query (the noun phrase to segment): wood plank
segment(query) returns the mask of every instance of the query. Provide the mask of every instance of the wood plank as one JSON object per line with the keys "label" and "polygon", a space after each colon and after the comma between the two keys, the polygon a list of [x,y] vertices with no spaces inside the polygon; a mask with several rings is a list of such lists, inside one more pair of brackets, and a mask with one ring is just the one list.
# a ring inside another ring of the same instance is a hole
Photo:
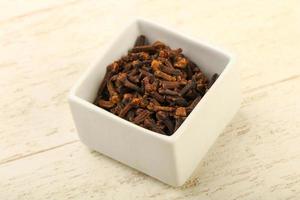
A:
{"label": "wood plank", "polygon": [[59,0],[43,1],[33,0],[29,0],[24,3],[23,1],[19,0],[14,1],[6,0],[1,0],[1,2],[0,24],[3,23],[10,23],[10,22],[19,20],[26,17],[34,15],[51,10],[60,8],[78,2],[78,0],[64,0],[63,2]]}
{"label": "wood plank", "polygon": [[[300,63],[299,51],[300,41],[300,0],[283,1],[256,1],[246,0],[242,2],[237,0],[219,1],[192,1],[188,3],[177,1],[144,1],[130,0],[125,2],[65,0],[61,1],[12,1],[2,0],[0,4],[0,96],[0,199],[90,199],[94,198],[107,199],[243,199],[299,199],[300,184],[299,123],[299,105],[300,93],[299,89]],[[242,81],[241,86],[244,98],[241,110],[224,132],[194,174],[194,178],[183,187],[174,189],[106,157],[97,153],[91,153],[78,141],[67,103],[66,97],[69,89],[91,62],[101,54],[108,43],[125,24],[136,16],[146,17],[216,45],[225,47],[236,54]]]}
{"label": "wood plank", "polygon": [[300,107],[299,103],[300,91],[300,78],[298,78],[256,91],[247,92],[240,111],[211,149],[205,159],[201,162],[192,179],[181,188],[173,188],[115,161],[95,152],[91,153],[79,142],[72,143],[58,148],[8,163],[0,165],[0,195],[4,199],[68,199],[149,199],[153,200],[168,199],[226,199],[230,200],[237,199],[249,200],[256,199],[300,199],[300,154],[299,149],[300,137],[299,133],[300,127]]}

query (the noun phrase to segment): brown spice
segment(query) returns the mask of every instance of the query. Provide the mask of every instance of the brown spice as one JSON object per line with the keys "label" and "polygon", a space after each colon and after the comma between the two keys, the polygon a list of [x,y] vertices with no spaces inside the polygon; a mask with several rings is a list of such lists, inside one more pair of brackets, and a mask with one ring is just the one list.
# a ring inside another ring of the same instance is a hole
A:
{"label": "brown spice", "polygon": [[146,37],[144,35],[140,35],[136,40],[134,46],[134,47],[146,45],[147,43]]}
{"label": "brown spice", "polygon": [[168,135],[172,135],[184,121],[200,100],[205,93],[218,77],[215,73],[210,82],[195,63],[190,60],[182,53],[182,49],[172,49],[164,43],[159,41],[149,44],[147,39],[143,34],[136,39],[133,48],[129,50],[127,55],[107,66],[106,73],[101,83],[96,97],[94,103],[98,106],[109,111],[114,114],[143,127],[161,134]]}
{"label": "brown spice", "polygon": [[106,101],[101,99],[98,101],[99,106],[104,107],[102,108],[107,108],[108,109],[113,107],[114,105],[114,103],[110,101]]}
{"label": "brown spice", "polygon": [[186,109],[183,107],[178,107],[176,110],[175,115],[178,116],[182,117],[186,117],[187,113],[186,114]]}
{"label": "brown spice", "polygon": [[168,81],[176,81],[176,78],[165,73],[161,71],[158,70],[154,72],[154,75],[159,78],[161,78]]}

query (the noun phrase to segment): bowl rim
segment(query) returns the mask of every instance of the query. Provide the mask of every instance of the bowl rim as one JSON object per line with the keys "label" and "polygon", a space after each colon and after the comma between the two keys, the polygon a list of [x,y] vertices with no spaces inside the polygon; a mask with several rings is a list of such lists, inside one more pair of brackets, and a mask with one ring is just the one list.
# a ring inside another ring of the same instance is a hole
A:
{"label": "bowl rim", "polygon": [[[68,99],[69,103],[74,102],[92,111],[105,116],[113,120],[118,121],[115,123],[121,123],[126,126],[130,126],[149,136],[162,140],[168,143],[174,143],[182,135],[186,128],[184,125],[190,121],[194,114],[196,109],[197,111],[202,105],[203,107],[205,100],[206,102],[210,93],[214,92],[214,88],[222,82],[223,78],[230,70],[235,62],[235,56],[227,51],[219,47],[214,46],[210,44],[205,41],[199,41],[198,39],[180,32],[176,31],[173,29],[144,18],[136,18],[126,25],[109,43],[104,49],[102,54],[98,57],[89,65],[87,69],[80,77],[75,83],[71,89],[68,95]],[[97,106],[90,102],[76,95],[77,91],[80,86],[89,76],[93,70],[99,67],[98,64],[104,57],[108,52],[111,49],[115,46],[115,42],[119,39],[128,28],[134,24],[136,24],[139,26],[144,23],[149,24],[169,34],[173,34],[182,39],[202,46],[206,48],[224,55],[228,58],[228,63],[224,66],[224,70],[220,73],[219,77],[211,87],[205,94],[186,119],[176,131],[170,136],[157,133],[128,121],[107,111],[102,108]]]}

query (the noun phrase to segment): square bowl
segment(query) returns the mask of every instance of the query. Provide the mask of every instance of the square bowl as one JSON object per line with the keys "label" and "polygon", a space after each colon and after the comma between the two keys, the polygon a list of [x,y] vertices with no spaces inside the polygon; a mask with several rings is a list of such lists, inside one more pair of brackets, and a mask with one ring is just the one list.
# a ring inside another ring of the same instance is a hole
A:
{"label": "square bowl", "polygon": [[[173,186],[180,186],[188,179],[208,150],[225,127],[230,121],[239,108],[241,100],[241,95],[239,87],[239,79],[237,70],[234,66],[232,56],[224,51],[201,42],[149,21],[141,19],[137,19],[126,27],[113,42],[108,48],[98,62],[90,68],[73,87],[69,95],[69,102],[74,121],[81,141],[90,148],[97,151]],[[132,48],[136,38],[141,34],[145,35],[151,43],[158,39],[172,48],[182,48],[184,54],[197,64],[207,77],[211,77],[215,72],[220,75],[218,79],[208,91],[183,123],[172,136],[168,136],[159,134],[134,124],[119,117],[93,104],[99,86],[106,72],[106,66],[126,54],[129,49]]]}

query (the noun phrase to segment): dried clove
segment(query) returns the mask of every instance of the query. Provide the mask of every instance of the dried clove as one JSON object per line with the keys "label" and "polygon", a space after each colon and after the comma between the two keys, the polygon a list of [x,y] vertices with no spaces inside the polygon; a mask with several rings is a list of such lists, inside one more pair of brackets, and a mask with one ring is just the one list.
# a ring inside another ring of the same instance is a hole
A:
{"label": "dried clove", "polygon": [[114,105],[114,103],[110,101],[105,101],[107,100],[100,99],[98,102],[99,106],[104,107],[102,108],[107,108],[108,109],[113,107]]}
{"label": "dried clove", "polygon": [[176,78],[161,71],[158,70],[154,72],[154,75],[159,78],[161,78],[168,81],[176,81]]}
{"label": "dried clove", "polygon": [[134,46],[134,47],[146,45],[147,43],[146,37],[144,35],[140,35],[136,40]]}
{"label": "dried clove", "polygon": [[120,73],[118,76],[117,80],[123,83],[124,86],[134,90],[139,91],[141,90],[138,86],[130,82],[127,78],[127,74],[125,73]]}
{"label": "dried clove", "polygon": [[181,117],[186,117],[187,116],[186,109],[187,108],[182,107],[178,107],[176,110],[175,115]]}
{"label": "dried clove", "polygon": [[145,127],[158,133],[165,134],[165,132],[156,124],[154,120],[150,118],[146,118],[144,121],[144,125]]}
{"label": "dried clove", "polygon": [[150,111],[146,110],[142,110],[132,121],[133,123],[138,124],[142,123],[146,118],[148,118],[151,113]]}
{"label": "dried clove", "polygon": [[184,55],[181,48],[176,49],[172,49],[164,43],[159,41],[149,44],[146,36],[140,35],[136,40],[132,49],[129,50],[127,55],[107,66],[106,73],[101,83],[94,102],[98,106],[118,116],[138,125],[158,133],[170,136],[176,131],[218,77],[215,73],[209,82],[206,77],[197,65]]}
{"label": "dried clove", "polygon": [[158,91],[160,94],[168,95],[179,96],[179,93],[176,91],[175,91],[168,89],[159,88]]}
{"label": "dried clove", "polygon": [[130,52],[135,53],[143,52],[152,53],[156,52],[155,48],[153,46],[149,45],[144,45],[142,46],[137,46],[132,48]]}
{"label": "dried clove", "polygon": [[194,87],[195,83],[193,80],[189,80],[188,82],[180,92],[180,94],[179,92],[180,96],[182,96],[186,93],[190,91],[192,91],[190,90]]}
{"label": "dried clove", "polygon": [[210,82],[209,83],[207,87],[209,89],[218,78],[220,76],[216,73],[214,74],[213,75]]}
{"label": "dried clove", "polygon": [[130,109],[131,109],[135,106],[139,104],[141,100],[137,98],[133,98],[135,99],[131,99],[133,100],[125,106],[119,113],[120,118],[121,117],[124,117]]}
{"label": "dried clove", "polygon": [[170,134],[171,133],[174,131],[174,124],[169,117],[167,112],[159,111],[156,114],[156,119],[157,117],[158,121],[162,121],[167,128],[168,128]]}
{"label": "dried clove", "polygon": [[173,81],[162,81],[160,82],[162,87],[163,88],[168,89],[172,89],[177,88],[183,85],[186,85],[186,82],[182,81],[175,81],[177,82]]}

